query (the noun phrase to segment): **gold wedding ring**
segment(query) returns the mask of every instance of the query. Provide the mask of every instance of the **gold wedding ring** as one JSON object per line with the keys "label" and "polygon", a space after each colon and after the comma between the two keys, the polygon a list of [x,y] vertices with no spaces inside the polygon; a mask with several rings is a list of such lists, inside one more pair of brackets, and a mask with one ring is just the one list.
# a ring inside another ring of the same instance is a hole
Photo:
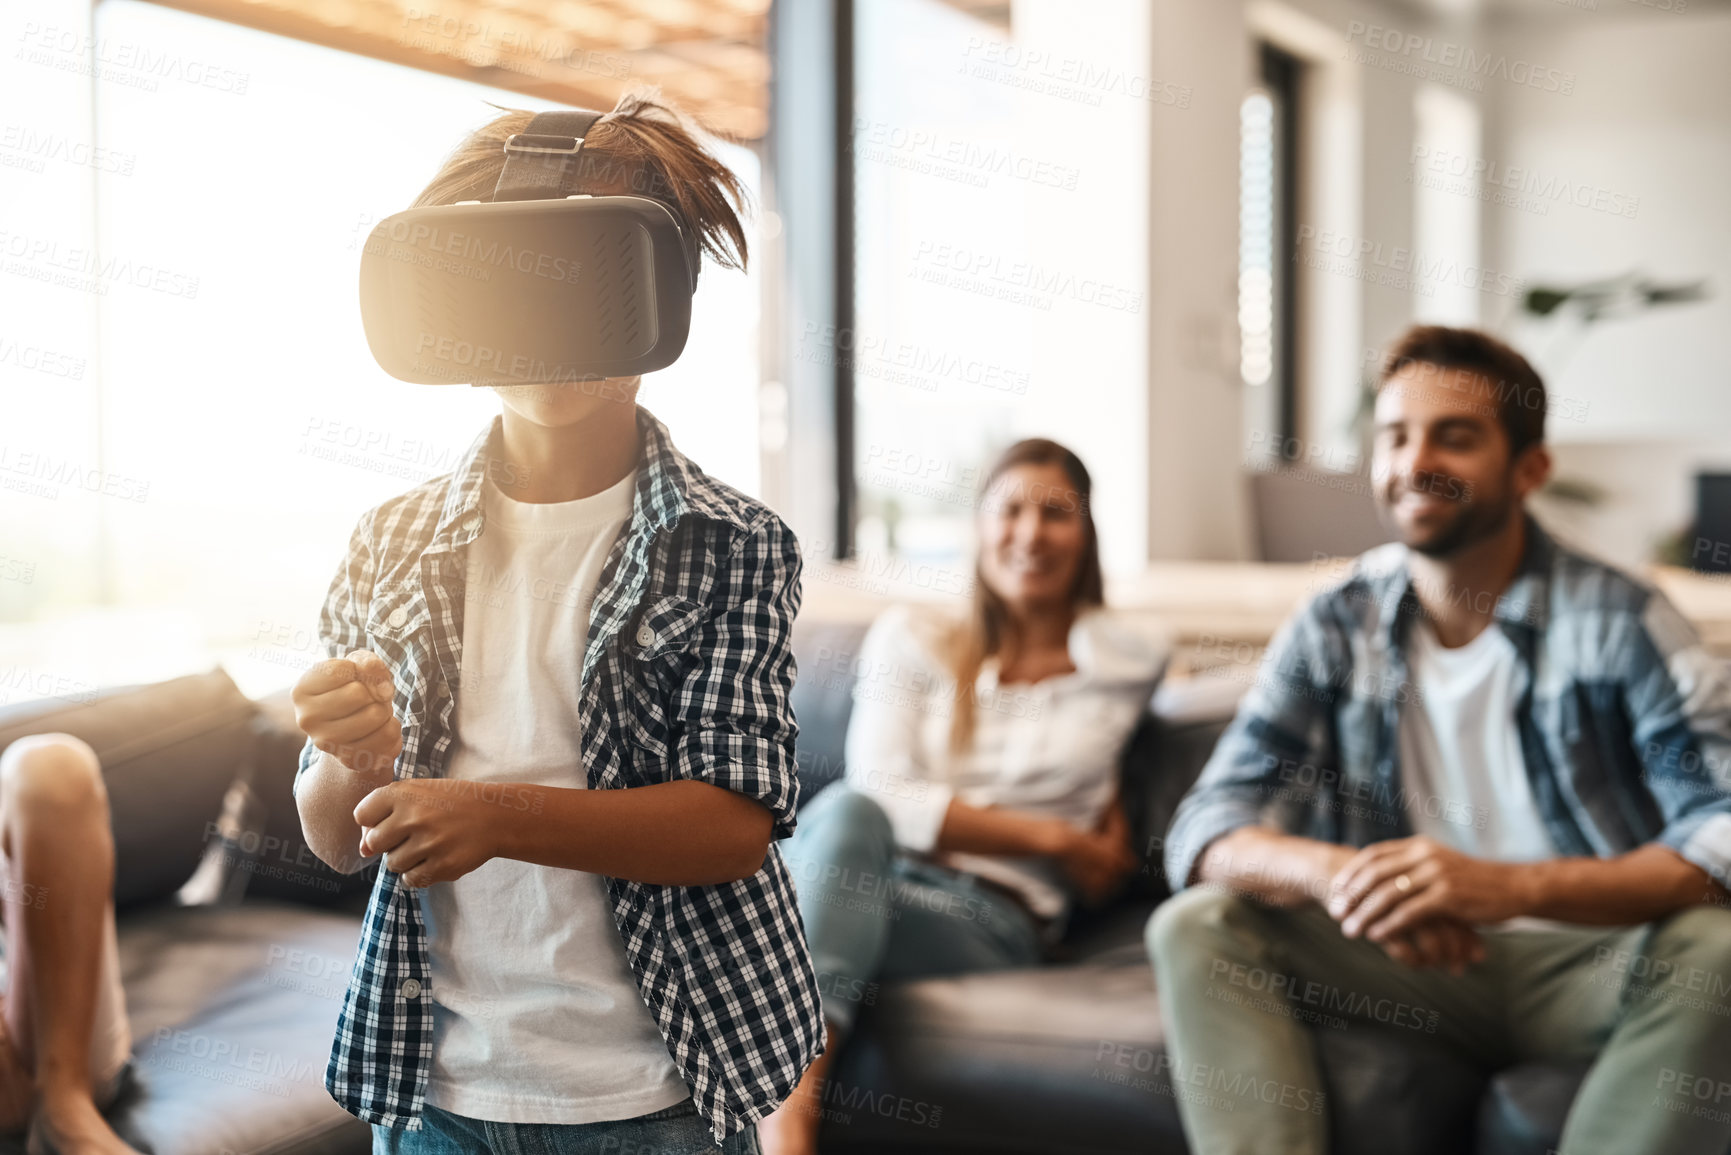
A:
{"label": "gold wedding ring", "polygon": [[1410,877],[1403,873],[1394,880],[1396,888],[1403,893],[1410,891],[1412,884]]}

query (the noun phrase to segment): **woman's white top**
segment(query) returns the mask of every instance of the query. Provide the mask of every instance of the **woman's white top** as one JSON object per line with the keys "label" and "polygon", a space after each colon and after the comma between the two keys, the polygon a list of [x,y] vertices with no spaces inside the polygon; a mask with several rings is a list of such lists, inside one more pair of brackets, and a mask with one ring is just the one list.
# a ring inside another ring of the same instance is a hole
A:
{"label": "woman's white top", "polygon": [[[951,622],[929,609],[900,606],[885,611],[868,630],[855,666],[854,706],[845,744],[846,782],[875,799],[889,816],[899,846],[913,852],[931,853],[952,798],[976,807],[1000,807],[1060,818],[1086,830],[1096,827],[1117,789],[1119,756],[1159,682],[1171,650],[1167,633],[1146,619],[1095,608],[1077,617],[1068,637],[1068,652],[1076,670],[1031,683],[1000,684],[997,659],[988,657],[975,684],[977,704],[973,744],[964,754],[952,755],[949,740],[956,684],[942,646]],[[945,852],[943,862],[1012,889],[1042,918],[1057,918],[1068,911],[1072,888],[1054,861],[1040,856],[1004,856]]]}

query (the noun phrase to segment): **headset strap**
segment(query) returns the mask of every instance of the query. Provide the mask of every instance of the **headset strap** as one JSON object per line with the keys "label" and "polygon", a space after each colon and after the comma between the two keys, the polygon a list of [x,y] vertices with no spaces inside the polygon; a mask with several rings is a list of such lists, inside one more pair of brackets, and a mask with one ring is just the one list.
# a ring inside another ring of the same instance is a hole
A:
{"label": "headset strap", "polygon": [[[576,162],[585,137],[602,113],[589,110],[557,110],[536,113],[523,133],[512,135],[504,144],[506,160],[492,197],[493,202],[538,199],[562,199],[575,193],[583,167]],[[691,283],[694,290],[702,261],[697,233],[687,226],[673,206],[662,201],[679,225]]]}
{"label": "headset strap", "polygon": [[576,192],[579,170],[576,159],[586,134],[603,113],[587,110],[542,111],[534,116],[523,133],[515,134],[504,143],[506,160],[492,198],[494,202],[535,199],[561,199]]}

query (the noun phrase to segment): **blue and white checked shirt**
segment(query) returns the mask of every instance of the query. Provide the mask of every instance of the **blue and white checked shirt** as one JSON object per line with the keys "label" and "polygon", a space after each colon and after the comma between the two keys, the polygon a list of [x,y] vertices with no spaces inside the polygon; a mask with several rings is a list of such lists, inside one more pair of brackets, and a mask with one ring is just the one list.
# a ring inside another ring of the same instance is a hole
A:
{"label": "blue and white checked shirt", "polygon": [[[773,812],[775,839],[792,833],[797,795],[790,631],[800,600],[801,560],[793,533],[768,509],[705,475],[673,446],[662,423],[638,409],[642,451],[631,522],[611,548],[592,609],[580,677],[582,746],[589,789],[629,788],[680,779],[702,780],[751,797]],[[822,1048],[821,1004],[789,874],[773,844],[759,872],[720,886],[679,887],[606,879],[615,919],[638,988],[718,1142],[776,1108]],[[362,516],[320,615],[320,634],[329,657],[369,647],[391,667],[405,743],[394,770],[398,778],[442,776],[452,749],[456,697],[460,693],[467,548],[482,531],[481,495],[488,471],[509,468],[489,451],[500,427],[497,418],[448,476],[433,479]],[[325,1080],[339,1104],[368,1122],[419,1129],[434,1039],[430,964],[420,903],[394,872],[379,869]],[[301,773],[319,756],[310,742],[301,755]]]}
{"label": "blue and white checked shirt", "polygon": [[[1518,575],[1495,604],[1493,627],[1505,630],[1517,653],[1515,717],[1523,758],[1545,826],[1562,856],[1614,856],[1657,840],[1723,883],[1731,883],[1731,675],[1700,644],[1692,628],[1662,595],[1634,578],[1558,544],[1528,517],[1526,549]],[[1272,641],[1252,688],[1171,823],[1164,854],[1169,881],[1182,889],[1206,845],[1235,828],[1266,821],[1288,832],[1355,847],[1411,835],[1398,764],[1398,708],[1412,696],[1404,650],[1406,626],[1422,612],[1397,543],[1365,553],[1348,576],[1310,601]],[[1483,806],[1495,800],[1446,800]]]}

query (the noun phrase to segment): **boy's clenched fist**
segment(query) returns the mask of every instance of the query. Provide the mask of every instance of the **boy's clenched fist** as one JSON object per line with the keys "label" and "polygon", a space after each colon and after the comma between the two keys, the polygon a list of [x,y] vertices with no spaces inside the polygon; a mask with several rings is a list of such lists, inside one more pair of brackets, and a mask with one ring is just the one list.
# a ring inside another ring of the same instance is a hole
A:
{"label": "boy's clenched fist", "polygon": [[355,650],[344,658],[320,662],[300,677],[291,693],[297,724],[318,749],[333,756],[353,770],[388,781],[393,778],[393,766],[403,747],[401,725],[392,708],[394,688],[389,669],[377,655],[367,650]]}

